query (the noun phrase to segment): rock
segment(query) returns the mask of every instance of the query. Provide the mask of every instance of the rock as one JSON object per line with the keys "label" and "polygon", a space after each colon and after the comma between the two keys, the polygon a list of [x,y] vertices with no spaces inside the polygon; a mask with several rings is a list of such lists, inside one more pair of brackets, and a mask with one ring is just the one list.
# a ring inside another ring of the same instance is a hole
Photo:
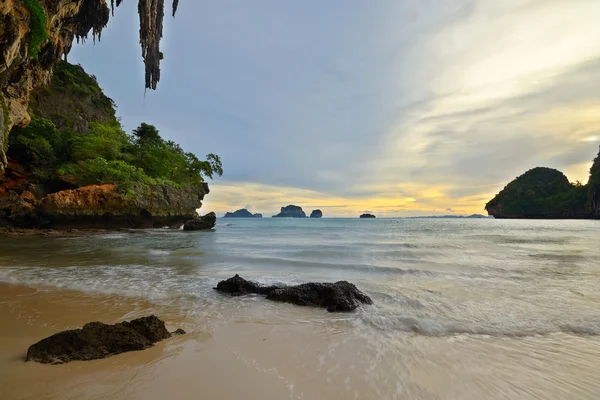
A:
{"label": "rock", "polygon": [[304,212],[301,207],[293,205],[289,205],[281,208],[281,212],[279,214],[272,216],[275,217],[279,217],[300,218],[304,218],[307,216]]}
{"label": "rock", "polygon": [[346,281],[340,281],[333,283],[308,283],[292,286],[262,286],[255,282],[246,280],[236,274],[235,276],[226,280],[219,282],[215,290],[237,296],[254,293],[264,295],[269,300],[290,303],[302,306],[308,306],[325,308],[330,312],[344,312],[353,311],[362,304],[372,304],[371,298],[356,288],[356,286]]}
{"label": "rock", "polygon": [[262,214],[256,213],[258,214],[253,214],[246,209],[240,209],[236,211],[232,213],[233,212],[227,212],[224,216],[224,218],[262,218]]}
{"label": "rock", "polygon": [[92,322],[85,325],[80,329],[68,330],[55,334],[36,343],[28,348],[26,361],[35,361],[43,363],[59,364],[77,360],[90,360],[104,358],[124,352],[142,350],[150,347],[155,343],[164,339],[171,337],[163,321],[152,315],[125,322],[110,325],[99,322]]}
{"label": "rock", "polygon": [[176,330],[171,334],[174,335],[183,335],[187,333],[182,329],[180,328]]}
{"label": "rock", "polygon": [[323,214],[321,210],[319,209],[315,210],[313,210],[310,215],[310,218],[322,218]]}
{"label": "rock", "polygon": [[372,218],[376,218],[376,216],[372,214],[366,213],[362,214],[361,214],[359,218],[364,219]]}
{"label": "rock", "polygon": [[213,211],[205,215],[197,217],[191,220],[186,221],[183,227],[184,232],[185,231],[206,230],[211,229],[215,226],[216,222],[216,215]]}
{"label": "rock", "polygon": [[566,176],[561,172],[555,169],[543,167],[537,167],[526,172],[512,181],[490,201],[485,205],[488,214],[498,218],[585,218],[587,213],[586,206],[586,200],[587,188],[583,186],[578,186],[571,184]]}
{"label": "rock", "polygon": [[[37,227],[61,229],[78,228],[155,228],[166,226],[179,226],[197,215],[196,210],[201,206],[204,195],[209,192],[207,184],[189,185],[182,188],[177,188],[161,185],[156,185],[141,189],[135,189],[132,195],[125,195],[116,190],[115,185],[107,184],[105,185],[92,185],[70,190],[64,190],[45,196],[40,202],[38,211],[43,223]],[[18,225],[24,228],[29,226]]]}
{"label": "rock", "polygon": [[591,210],[593,217],[598,218],[600,219],[600,185],[596,185],[592,191],[591,200]]}
{"label": "rock", "polygon": [[236,274],[234,277],[219,282],[215,290],[231,294],[233,296],[239,296],[249,294],[261,294],[265,295],[271,290],[277,288],[273,286],[266,287],[252,281],[248,281]]}

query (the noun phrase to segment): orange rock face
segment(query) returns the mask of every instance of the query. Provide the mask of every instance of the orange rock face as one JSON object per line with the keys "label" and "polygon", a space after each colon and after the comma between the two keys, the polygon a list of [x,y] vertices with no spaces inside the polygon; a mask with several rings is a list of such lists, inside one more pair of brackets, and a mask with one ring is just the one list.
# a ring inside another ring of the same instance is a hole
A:
{"label": "orange rock face", "polygon": [[196,210],[200,208],[202,199],[209,190],[206,184],[177,188],[158,185],[141,189],[131,189],[123,194],[113,183],[103,185],[92,185],[70,190],[63,190],[49,194],[39,199],[29,190],[22,188],[15,190],[10,189],[0,196],[0,224],[22,227],[65,228],[145,228],[169,226],[180,226],[184,222],[197,216]]}

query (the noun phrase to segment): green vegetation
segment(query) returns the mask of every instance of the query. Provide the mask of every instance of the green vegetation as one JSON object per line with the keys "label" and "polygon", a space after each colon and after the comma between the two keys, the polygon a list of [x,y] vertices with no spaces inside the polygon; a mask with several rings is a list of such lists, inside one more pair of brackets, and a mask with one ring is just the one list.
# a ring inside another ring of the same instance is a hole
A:
{"label": "green vegetation", "polygon": [[206,161],[200,161],[194,154],[184,152],[178,144],[162,139],[154,126],[143,123],[130,136],[125,133],[118,122],[104,123],[90,123],[90,132],[78,134],[67,131],[59,131],[50,119],[34,116],[29,126],[22,129],[16,128],[10,136],[10,156],[28,166],[40,178],[61,178],[79,186],[94,184],[115,183],[125,190],[133,186],[142,186],[160,184],[176,187],[203,182],[205,176],[211,178],[215,174],[222,175],[222,165],[218,156],[209,154]]}
{"label": "green vegetation", "polygon": [[47,18],[44,10],[38,0],[24,0],[25,5],[30,13],[30,35],[28,49],[29,47],[29,54],[32,58],[37,60],[42,44],[48,39],[47,28]]}
{"label": "green vegetation", "polygon": [[597,156],[594,160],[592,165],[590,169],[590,176],[588,184],[588,198],[587,205],[591,208],[593,196],[596,189],[600,184],[600,149]]}
{"label": "green vegetation", "polygon": [[555,169],[539,167],[528,171],[511,182],[497,195],[484,206],[489,213],[497,217],[528,218],[581,218],[589,215],[588,196],[588,186],[577,182],[571,184],[563,173]]}
{"label": "green vegetation", "polygon": [[88,75],[81,66],[61,62],[56,67],[52,81],[40,96],[33,96],[30,105],[31,123],[25,128],[13,128],[9,137],[8,156],[28,168],[37,179],[55,181],[62,187],[66,181],[72,185],[81,186],[93,184],[116,184],[120,190],[129,193],[133,188],[143,189],[156,184],[178,187],[201,183],[206,179],[223,173],[221,161],[215,154],[208,154],[205,160],[200,160],[192,153],[186,152],[177,144],[169,140],[164,140],[154,126],[143,123],[128,136],[115,116],[114,102],[102,92],[94,76]]}
{"label": "green vegetation", "polygon": [[2,93],[0,93],[0,107],[2,108],[3,120],[2,133],[1,135],[4,139],[4,146],[3,150],[6,152],[8,149],[8,138],[7,138],[9,131],[10,117],[8,107]]}
{"label": "green vegetation", "polygon": [[94,105],[101,109],[108,108],[115,108],[114,102],[102,92],[94,75],[88,75],[80,65],[75,65],[62,61],[54,68],[54,74],[49,87],[47,89],[48,92],[70,92],[76,95],[89,96],[93,99]]}

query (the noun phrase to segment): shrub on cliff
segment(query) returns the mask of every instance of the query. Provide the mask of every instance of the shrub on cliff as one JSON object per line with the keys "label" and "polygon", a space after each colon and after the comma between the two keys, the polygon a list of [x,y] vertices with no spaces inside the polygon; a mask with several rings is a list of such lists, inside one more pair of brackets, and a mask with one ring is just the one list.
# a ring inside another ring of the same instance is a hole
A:
{"label": "shrub on cliff", "polygon": [[497,195],[484,206],[491,215],[498,217],[529,218],[547,218],[580,217],[584,216],[587,193],[587,187],[580,184],[572,184],[562,172],[550,168],[538,167],[528,171],[511,182]]}
{"label": "shrub on cliff", "polygon": [[206,160],[201,160],[192,153],[186,152],[175,142],[161,138],[158,130],[152,125],[143,123],[129,135],[123,129],[115,114],[114,104],[111,99],[104,95],[94,76],[87,74],[80,65],[72,65],[63,61],[57,65],[49,87],[35,94],[30,102],[32,118],[31,123],[25,128],[13,128],[9,136],[9,157],[22,164],[34,173],[34,178],[50,179],[58,178],[77,185],[100,184],[116,184],[125,188],[154,184],[159,184],[177,187],[204,182],[205,177],[210,178],[223,173],[221,159],[212,153],[207,155]]}
{"label": "shrub on cliff", "polygon": [[588,189],[587,198],[588,198],[587,203],[591,212],[592,200],[596,189],[600,184],[600,149],[597,156],[594,160],[592,165],[590,169],[590,175],[588,185],[587,184]]}
{"label": "shrub on cliff", "polygon": [[163,140],[154,126],[143,123],[132,135],[127,135],[117,122],[100,123],[92,122],[88,132],[79,134],[68,131],[59,131],[49,119],[33,116],[32,121],[27,128],[13,130],[10,137],[11,143],[9,155],[31,169],[39,178],[49,178],[68,175],[70,181],[78,185],[101,184],[110,183],[125,187],[149,185],[158,183],[174,187],[203,182],[205,176],[211,179],[214,174],[222,175],[222,166],[219,157],[213,154],[209,154],[206,161],[199,160],[193,153],[185,152],[177,143]]}

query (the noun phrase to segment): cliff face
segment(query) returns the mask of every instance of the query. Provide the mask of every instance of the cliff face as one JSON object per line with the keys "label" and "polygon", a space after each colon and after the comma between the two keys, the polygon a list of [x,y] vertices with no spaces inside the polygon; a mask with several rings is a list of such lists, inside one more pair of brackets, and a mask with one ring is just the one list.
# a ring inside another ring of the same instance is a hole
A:
{"label": "cliff face", "polygon": [[[34,88],[46,85],[50,80],[54,66],[71,48],[74,39],[85,41],[91,31],[94,40],[100,39],[102,30],[109,21],[110,11],[106,0],[1,0],[0,5],[0,105],[2,109],[0,113],[0,173],[7,165],[6,153],[8,142],[8,134],[13,126],[26,127],[30,120],[27,110],[31,93]],[[160,78],[160,62],[164,55],[160,50],[164,13],[164,0],[138,0],[138,11],[140,19],[140,42],[145,69],[145,88],[155,89]],[[174,17],[179,1],[173,0],[172,13]],[[121,4],[123,0],[116,0],[116,7]],[[114,10],[115,1],[111,0],[111,6]]]}
{"label": "cliff face", "polygon": [[[32,91],[30,105],[32,121],[28,128],[13,127],[6,169],[0,173],[0,226],[12,226],[28,228],[140,228],[178,226],[195,217],[205,195],[209,193],[208,185],[200,181],[177,182],[151,178],[131,163],[144,154],[138,154],[131,148],[136,146],[122,130],[116,117],[113,102],[103,92],[93,76],[86,74],[82,67],[62,61],[55,67],[55,73],[49,85]],[[97,159],[105,165],[90,175],[61,172],[69,164],[71,169],[83,165],[94,165]],[[166,156],[163,164],[174,171],[176,161]],[[164,150],[164,141],[157,136],[158,146]],[[109,170],[116,167],[112,176],[106,177]],[[127,178],[125,182],[114,180],[119,178]]]}
{"label": "cliff face", "polygon": [[85,39],[91,30],[94,38],[100,36],[101,30],[108,22],[109,10],[104,0],[3,0],[0,5],[0,95],[3,110],[0,131],[0,170],[7,165],[6,153],[8,142],[8,134],[13,126],[26,127],[30,120],[27,110],[31,92],[34,88],[48,84],[52,76],[52,70],[63,54],[68,53],[75,37]]}
{"label": "cliff face", "polygon": [[201,184],[178,189],[162,185],[148,187],[141,191],[127,194],[119,192],[114,185],[92,185],[71,190],[65,190],[49,194],[39,200],[32,191],[25,190],[18,194],[15,190],[4,196],[0,196],[0,226],[8,225],[30,228],[117,228],[126,227],[131,228],[176,227],[197,216],[196,210],[200,205],[204,196],[209,193],[208,184]]}
{"label": "cliff face", "polygon": [[588,203],[590,206],[590,212],[592,216],[596,218],[600,218],[600,149],[598,155],[595,159],[590,170],[590,176],[588,184]]}

